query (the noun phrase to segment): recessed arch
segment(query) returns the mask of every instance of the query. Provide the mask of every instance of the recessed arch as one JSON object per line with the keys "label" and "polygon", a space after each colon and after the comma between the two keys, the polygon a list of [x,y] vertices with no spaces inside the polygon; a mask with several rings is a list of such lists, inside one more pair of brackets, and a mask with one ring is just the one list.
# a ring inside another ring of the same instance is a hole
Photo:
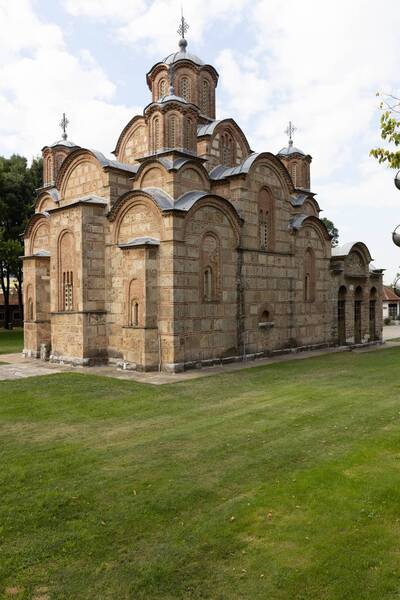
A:
{"label": "recessed arch", "polygon": [[237,245],[239,245],[240,239],[242,222],[240,218],[231,203],[222,197],[213,195],[207,195],[197,200],[187,213],[185,218],[184,233],[185,237],[188,223],[191,221],[197,211],[207,206],[213,207],[220,211],[228,220],[234,233]]}
{"label": "recessed arch", "polygon": [[[114,221],[113,234],[113,239],[114,243],[125,243],[135,237],[148,236],[161,238],[163,229],[162,217],[160,210],[151,197],[143,192],[128,192],[125,196],[120,198],[113,214],[109,216],[110,221]],[[120,231],[123,226],[125,231]]]}

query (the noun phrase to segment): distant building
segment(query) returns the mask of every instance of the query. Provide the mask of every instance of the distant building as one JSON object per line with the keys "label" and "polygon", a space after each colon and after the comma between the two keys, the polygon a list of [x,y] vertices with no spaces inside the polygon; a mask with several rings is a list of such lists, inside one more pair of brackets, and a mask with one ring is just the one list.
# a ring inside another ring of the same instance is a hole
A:
{"label": "distant building", "polygon": [[[21,327],[23,324],[23,320],[19,304],[18,297],[18,293],[10,293],[10,300],[9,323],[14,327]],[[0,293],[0,328],[4,328],[6,324],[6,308],[3,293]]]}
{"label": "distant building", "polygon": [[85,365],[106,361],[133,369],[179,371],[191,367],[231,361],[249,355],[257,357],[298,347],[309,348],[365,343],[382,339],[382,271],[371,267],[372,256],[361,240],[332,248],[330,235],[319,217],[320,209],[310,184],[311,156],[293,145],[291,123],[288,129],[289,143],[278,152],[254,152],[239,125],[231,118],[216,120],[216,90],[219,76],[215,69],[187,50],[187,39],[181,39],[178,50],[156,63],[146,75],[151,99],[143,114],[132,117],[119,136],[112,161],[98,151],[82,148],[67,139],[64,117],[62,139],[43,149],[44,186],[39,192],[35,213],[25,231],[24,279],[25,283],[25,355],[39,356],[42,343],[49,347],[51,360]]}
{"label": "distant building", "polygon": [[382,303],[383,315],[383,319],[387,318],[396,319],[399,314],[400,316],[400,298],[394,291],[392,287],[387,286],[383,286],[383,294]]}

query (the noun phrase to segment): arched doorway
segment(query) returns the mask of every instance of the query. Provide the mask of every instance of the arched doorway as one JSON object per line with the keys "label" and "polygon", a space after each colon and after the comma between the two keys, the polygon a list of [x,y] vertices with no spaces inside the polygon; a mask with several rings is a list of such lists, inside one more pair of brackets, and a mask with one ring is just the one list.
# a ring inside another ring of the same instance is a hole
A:
{"label": "arched doorway", "polygon": [[369,337],[370,341],[377,340],[376,325],[376,314],[377,294],[377,290],[374,286],[370,291],[369,310]]}
{"label": "arched doorway", "polygon": [[359,285],[355,290],[354,299],[354,341],[356,344],[360,344],[362,340],[362,298],[363,294],[362,289]]}
{"label": "arched doorway", "polygon": [[339,290],[338,297],[337,311],[338,329],[338,341],[339,345],[346,345],[346,297],[347,291],[345,286],[341,286]]}

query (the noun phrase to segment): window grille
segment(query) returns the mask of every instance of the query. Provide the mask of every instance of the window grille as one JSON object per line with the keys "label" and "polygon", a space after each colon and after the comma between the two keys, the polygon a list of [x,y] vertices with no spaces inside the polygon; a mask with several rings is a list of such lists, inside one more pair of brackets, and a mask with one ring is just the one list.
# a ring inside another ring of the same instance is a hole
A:
{"label": "window grille", "polygon": [[160,81],[159,88],[159,99],[165,96],[167,91],[167,83],[165,79],[163,79]]}
{"label": "window grille", "polygon": [[73,310],[73,275],[72,271],[63,272],[63,311],[69,311]]}
{"label": "window grille", "polygon": [[188,77],[182,77],[181,81],[180,82],[180,96],[184,98],[187,102],[191,102],[191,90],[190,81]]}

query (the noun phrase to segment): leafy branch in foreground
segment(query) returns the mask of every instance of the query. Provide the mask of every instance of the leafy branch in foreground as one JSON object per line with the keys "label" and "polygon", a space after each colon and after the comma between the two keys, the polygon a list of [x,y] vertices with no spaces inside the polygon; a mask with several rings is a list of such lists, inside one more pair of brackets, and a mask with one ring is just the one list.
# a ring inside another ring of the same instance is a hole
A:
{"label": "leafy branch in foreground", "polygon": [[[383,111],[380,120],[381,138],[389,144],[393,144],[397,148],[400,144],[400,115],[400,102],[400,98],[389,94],[383,94],[378,92],[377,95],[381,97],[380,109]],[[387,163],[389,167],[395,169],[400,168],[400,150],[384,148],[381,147],[370,150],[370,155],[377,159],[381,163]]]}

